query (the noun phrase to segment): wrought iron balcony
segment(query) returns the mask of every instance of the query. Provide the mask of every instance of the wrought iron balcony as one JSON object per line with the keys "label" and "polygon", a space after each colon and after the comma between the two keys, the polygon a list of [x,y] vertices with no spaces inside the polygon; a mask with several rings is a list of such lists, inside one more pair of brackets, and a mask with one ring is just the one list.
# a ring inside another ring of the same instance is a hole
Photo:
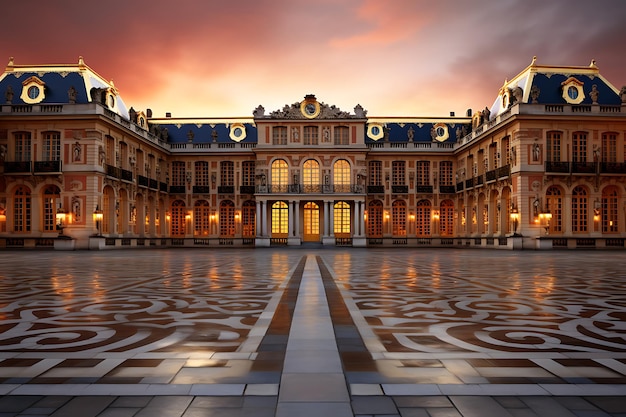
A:
{"label": "wrought iron balcony", "polygon": [[117,167],[110,165],[106,164],[105,166],[106,172],[107,175],[111,177],[117,178],[121,178],[122,174],[121,169]]}
{"label": "wrought iron balcony", "polygon": [[218,186],[218,194],[234,194],[234,186],[230,185],[221,185],[223,186]]}
{"label": "wrought iron balcony", "polygon": [[57,173],[61,172],[61,161],[60,160],[56,161],[34,161],[34,173]]}
{"label": "wrought iron balcony", "polygon": [[546,161],[545,164],[545,170],[546,172],[555,173],[569,173],[570,171],[570,166],[569,162],[553,161]]}
{"label": "wrought iron balcony", "polygon": [[31,173],[31,161],[15,161],[13,162],[4,162],[4,173]]}
{"label": "wrought iron balcony", "polygon": [[433,193],[433,186],[431,185],[417,185],[416,188],[416,192],[419,193]]}
{"label": "wrought iron balcony", "polygon": [[626,172],[626,163],[608,162],[604,162],[600,163],[600,173],[611,174],[625,174]]}
{"label": "wrought iron balcony", "polygon": [[456,187],[453,185],[440,185],[439,188],[439,192],[443,194],[455,194],[456,192]]}
{"label": "wrought iron balcony", "polygon": [[195,194],[210,194],[210,186],[206,186],[194,185],[192,191]]}
{"label": "wrought iron balcony", "polygon": [[138,186],[147,187],[148,187],[149,183],[149,178],[146,177],[139,174],[137,179],[138,181]]}
{"label": "wrought iron balcony", "polygon": [[370,194],[383,194],[385,193],[385,189],[383,185],[368,185],[367,188],[367,193]]}
{"label": "wrought iron balcony", "polygon": [[409,187],[405,185],[392,185],[392,193],[395,194],[408,194],[408,189]]}
{"label": "wrought iron balcony", "polygon": [[571,165],[573,174],[574,173],[582,173],[595,174],[596,172],[596,168],[597,164],[593,162],[572,162]]}
{"label": "wrought iron balcony", "polygon": [[171,185],[169,188],[169,192],[172,194],[184,194],[186,191],[186,187],[183,185]]}
{"label": "wrought iron balcony", "polygon": [[133,180],[133,175],[132,171],[121,169],[121,179],[124,181],[132,182]]}
{"label": "wrought iron balcony", "polygon": [[253,186],[249,186],[240,186],[239,190],[240,194],[247,194],[251,195],[255,193],[255,187]]}
{"label": "wrought iron balcony", "polygon": [[[164,192],[166,193],[168,190],[167,184],[163,182],[159,182],[159,191]],[[153,183],[154,180],[150,180],[150,188],[155,188],[156,190],[156,187],[152,187]],[[155,182],[156,184],[156,181]]]}

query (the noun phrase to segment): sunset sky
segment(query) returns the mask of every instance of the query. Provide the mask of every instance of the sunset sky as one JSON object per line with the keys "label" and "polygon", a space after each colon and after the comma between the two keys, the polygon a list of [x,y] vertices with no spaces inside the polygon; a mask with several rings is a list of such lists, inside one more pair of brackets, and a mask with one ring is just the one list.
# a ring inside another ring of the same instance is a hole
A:
{"label": "sunset sky", "polygon": [[268,113],[300,100],[308,93],[316,94],[318,100],[351,112],[358,103],[368,110],[368,116],[447,116],[451,110],[461,117],[468,108],[479,109],[491,104],[505,79],[517,75],[536,55],[538,64],[587,66],[594,58],[603,75],[618,88],[626,84],[626,0],[228,0],[101,0],[21,0],[4,2],[0,7],[3,17],[0,27],[0,60],[15,56],[15,64],[76,63],[80,55],[97,73],[114,82],[127,105],[139,110],[151,108],[156,118],[170,112],[176,117],[251,116],[253,109],[262,104]]}

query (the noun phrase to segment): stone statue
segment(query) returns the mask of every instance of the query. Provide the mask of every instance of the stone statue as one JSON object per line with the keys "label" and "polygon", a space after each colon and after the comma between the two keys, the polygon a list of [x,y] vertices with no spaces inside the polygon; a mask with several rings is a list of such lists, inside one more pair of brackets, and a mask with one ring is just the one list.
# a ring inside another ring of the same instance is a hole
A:
{"label": "stone statue", "polygon": [[490,113],[491,113],[488,107],[484,107],[486,108],[482,111],[482,115],[483,123],[488,123],[490,119]]}
{"label": "stone statue", "polygon": [[365,118],[367,114],[367,111],[359,104],[357,104],[354,109],[355,115],[358,118]]}
{"label": "stone statue", "polygon": [[265,110],[263,106],[261,105],[259,105],[253,112],[253,116],[259,118],[266,116],[265,115]]}
{"label": "stone statue", "polygon": [[411,126],[410,126],[407,133],[408,142],[413,142],[414,138],[414,132],[415,132],[413,127]]}
{"label": "stone statue", "polygon": [[532,104],[538,104],[538,98],[539,96],[541,91],[537,86],[533,86],[531,89],[530,93],[531,101]]}
{"label": "stone statue", "polygon": [[187,138],[188,142],[193,142],[193,140],[195,136],[194,132],[190,129],[187,134]]}
{"label": "stone statue", "polygon": [[532,159],[534,162],[538,162],[540,158],[540,148],[538,143],[534,143],[532,153]]}
{"label": "stone statue", "polygon": [[8,104],[11,104],[14,96],[14,93],[11,85],[9,85],[6,90],[5,96],[7,105]]}
{"label": "stone statue", "polygon": [[330,142],[330,128],[326,126],[323,130],[323,141],[326,142]]}
{"label": "stone statue", "polygon": [[511,102],[511,104],[516,103],[520,103],[520,105],[523,101],[523,92],[522,88],[518,86],[519,87],[515,87],[512,91],[512,95],[514,99],[515,100]]}
{"label": "stone statue", "polygon": [[592,102],[592,104],[596,105],[598,104],[599,92],[596,84],[594,84],[590,93],[589,92]]}
{"label": "stone statue", "polygon": [[626,86],[623,86],[620,91],[620,96],[622,105],[626,105]]}
{"label": "stone statue", "polygon": [[292,140],[294,143],[298,143],[299,141],[299,129],[296,127],[295,126],[292,130]]}
{"label": "stone statue", "polygon": [[68,91],[68,100],[69,104],[75,104],[76,102],[77,96],[77,92],[76,88],[72,85]]}
{"label": "stone statue", "polygon": [[81,150],[82,152],[81,146],[77,141],[73,146],[73,161],[77,162],[81,161]]}
{"label": "stone statue", "polygon": [[6,156],[7,150],[6,146],[4,145],[0,145],[0,161],[4,161]]}

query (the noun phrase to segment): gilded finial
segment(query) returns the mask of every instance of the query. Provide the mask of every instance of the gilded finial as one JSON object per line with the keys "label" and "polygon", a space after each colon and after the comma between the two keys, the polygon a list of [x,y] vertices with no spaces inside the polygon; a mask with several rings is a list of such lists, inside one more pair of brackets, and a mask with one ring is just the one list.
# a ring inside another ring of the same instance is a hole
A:
{"label": "gilded finial", "polygon": [[7,66],[11,67],[14,66],[14,57],[10,57]]}
{"label": "gilded finial", "polygon": [[531,64],[531,65],[535,65],[537,58],[537,56],[533,56],[533,58]]}
{"label": "gilded finial", "polygon": [[590,65],[590,67],[596,67],[596,60],[594,59],[592,59]]}
{"label": "gilded finial", "polygon": [[79,58],[78,65],[80,66],[84,66],[85,64],[83,57],[84,56],[79,56]]}

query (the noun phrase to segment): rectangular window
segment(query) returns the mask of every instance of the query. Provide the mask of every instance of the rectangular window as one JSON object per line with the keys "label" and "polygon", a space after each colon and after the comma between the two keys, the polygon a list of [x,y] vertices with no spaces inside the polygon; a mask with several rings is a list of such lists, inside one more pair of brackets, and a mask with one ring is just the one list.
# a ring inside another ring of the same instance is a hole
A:
{"label": "rectangular window", "polygon": [[172,164],[172,181],[171,185],[176,186],[185,186],[185,162],[179,161],[173,161]]}
{"label": "rectangular window", "polygon": [[281,126],[276,126],[278,127],[273,127],[272,132],[272,144],[275,145],[287,145],[287,127]]}
{"label": "rectangular window", "polygon": [[349,128],[344,126],[339,126],[334,128],[334,144],[337,145],[349,145]]}
{"label": "rectangular window", "polygon": [[546,157],[547,161],[554,162],[561,162],[561,132],[548,132],[547,137],[547,153]]}
{"label": "rectangular window", "polygon": [[204,161],[198,161],[194,163],[195,177],[195,186],[201,186],[205,187],[209,186],[209,166],[208,162]]}
{"label": "rectangular window", "polygon": [[573,162],[586,162],[587,158],[587,134],[583,132],[576,132],[572,134],[572,152]]}
{"label": "rectangular window", "polygon": [[405,161],[392,161],[392,186],[401,186],[405,185],[405,178],[406,166]]}
{"label": "rectangular window", "polygon": [[506,166],[511,164],[511,157],[510,153],[511,153],[509,136],[502,139],[501,147],[504,165],[502,166]]}
{"label": "rectangular window", "polygon": [[382,186],[382,161],[369,161],[368,166],[368,185],[375,186]]}
{"label": "rectangular window", "polygon": [[419,186],[426,185],[430,185],[430,161],[417,161],[416,166],[417,164],[417,185]]}
{"label": "rectangular window", "polygon": [[617,162],[617,133],[602,133],[602,147],[601,154],[602,162],[607,163],[613,163]]}
{"label": "rectangular window", "polygon": [[220,164],[220,180],[222,186],[234,186],[234,163],[231,161],[221,161]]}
{"label": "rectangular window", "polygon": [[304,140],[303,144],[306,145],[317,145],[318,143],[318,130],[317,126],[305,126],[304,129]]}
{"label": "rectangular window", "polygon": [[244,161],[242,164],[242,186],[251,186],[255,185],[255,161]]}
{"label": "rectangular window", "polygon": [[26,162],[31,161],[31,132],[19,132],[14,134],[15,142],[15,162]]}
{"label": "rectangular window", "polygon": [[43,135],[44,142],[43,143],[43,161],[60,161],[60,132],[44,132]]}
{"label": "rectangular window", "polygon": [[439,165],[439,185],[449,186],[453,186],[453,161],[441,161]]}

